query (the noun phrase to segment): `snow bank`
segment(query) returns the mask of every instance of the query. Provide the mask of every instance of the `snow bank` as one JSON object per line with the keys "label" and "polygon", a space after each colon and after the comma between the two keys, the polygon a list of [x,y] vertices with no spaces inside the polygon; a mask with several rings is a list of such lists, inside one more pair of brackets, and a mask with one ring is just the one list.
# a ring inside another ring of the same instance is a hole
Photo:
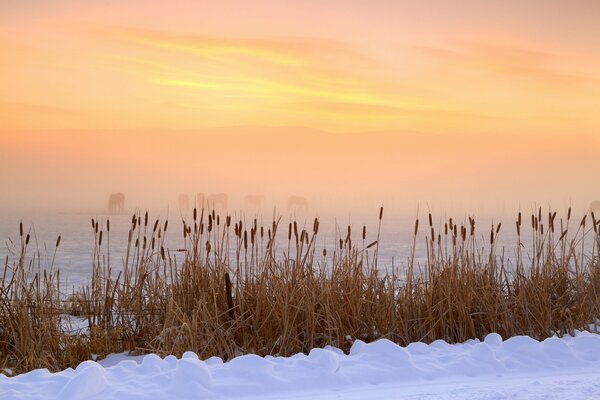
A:
{"label": "snow bank", "polygon": [[155,355],[126,359],[112,357],[100,362],[86,361],[75,368],[52,374],[45,370],[37,370],[11,378],[0,375],[0,399],[57,399],[72,400],[95,399],[177,399],[252,397],[256,398],[290,396],[297,398],[343,393],[352,387],[363,398],[370,392],[377,399],[385,393],[397,393],[398,388],[437,386],[443,392],[446,384],[488,382],[527,376],[560,376],[564,373],[593,375],[586,390],[600,397],[600,385],[595,384],[600,376],[600,335],[583,332],[572,338],[550,338],[540,342],[525,336],[514,337],[504,341],[498,334],[489,334],[483,342],[472,340],[462,344],[450,345],[443,341],[437,341],[430,344],[414,343],[404,348],[384,339],[368,344],[356,340],[348,356],[336,348],[314,349],[307,355],[299,354],[289,357],[261,357],[254,355],[241,356],[225,363],[215,357],[202,361],[192,352],[185,353],[181,359],[171,356],[162,359]]}

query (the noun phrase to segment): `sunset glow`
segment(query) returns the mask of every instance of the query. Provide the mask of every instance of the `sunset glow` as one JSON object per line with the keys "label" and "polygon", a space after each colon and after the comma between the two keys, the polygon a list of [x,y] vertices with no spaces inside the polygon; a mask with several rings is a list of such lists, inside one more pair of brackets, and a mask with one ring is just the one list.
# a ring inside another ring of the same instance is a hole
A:
{"label": "sunset glow", "polygon": [[[332,160],[363,159],[365,176],[373,176],[367,165],[386,159],[379,176],[396,177],[385,181],[388,185],[409,180],[393,174],[406,165],[397,159],[410,152],[412,139],[402,139],[406,133],[423,135],[416,141],[425,145],[439,135],[446,145],[425,156],[436,162],[428,168],[435,170],[451,161],[449,149],[480,156],[482,161],[510,159],[516,143],[536,143],[545,155],[529,154],[530,160],[543,157],[564,162],[559,149],[572,148],[568,157],[582,164],[572,194],[587,199],[599,195],[586,189],[589,176],[588,150],[599,143],[600,115],[600,3],[593,0],[557,1],[379,1],[372,2],[335,0],[292,2],[265,0],[249,2],[145,1],[26,0],[0,3],[0,138],[5,160],[29,159],[30,175],[44,174],[44,157],[28,158],[47,141],[61,150],[70,145],[62,132],[76,132],[77,152],[85,159],[100,151],[101,157],[115,157],[106,138],[118,131],[119,141],[130,144],[151,140],[145,130],[172,130],[157,137],[157,148],[164,149],[167,141],[175,142],[163,163],[181,171],[197,165],[195,161],[185,161],[176,156],[190,145],[189,132],[231,127],[254,127],[276,127],[284,148],[298,141],[290,127],[344,135],[360,134],[386,141],[377,148],[405,148],[385,158],[375,150],[366,153],[364,143],[351,138],[346,158],[327,153]],[[13,164],[2,169],[3,179],[17,183],[24,172]],[[416,186],[429,173],[423,169],[414,177]],[[465,134],[477,139],[460,145]],[[254,163],[259,170],[267,171],[265,162]],[[316,144],[328,141],[319,137],[307,141]],[[140,157],[128,149],[130,159]],[[508,174],[497,182],[510,182]]]}

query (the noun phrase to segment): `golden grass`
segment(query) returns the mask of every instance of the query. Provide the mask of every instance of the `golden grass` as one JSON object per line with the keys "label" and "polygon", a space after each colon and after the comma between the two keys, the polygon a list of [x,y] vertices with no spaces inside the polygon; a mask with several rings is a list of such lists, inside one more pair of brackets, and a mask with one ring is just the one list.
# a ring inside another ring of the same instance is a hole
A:
{"label": "golden grass", "polygon": [[[248,224],[204,210],[194,210],[193,220],[184,224],[181,249],[165,249],[164,237],[169,221],[149,222],[147,213],[133,216],[120,272],[113,271],[110,250],[110,222],[91,221],[95,237],[93,274],[90,283],[68,295],[61,292],[60,274],[43,271],[28,252],[29,240],[20,225],[21,255],[13,262],[6,261],[0,288],[0,368],[18,373],[40,367],[56,370],[75,365],[95,354],[101,357],[113,352],[176,354],[192,349],[202,357],[219,356],[227,360],[242,353],[288,355],[331,344],[347,351],[353,340],[371,341],[383,337],[403,345],[411,342],[441,340],[458,342],[496,332],[505,337],[521,334],[542,338],[583,328],[600,316],[600,239],[598,223],[593,215],[572,227],[570,209],[565,221],[556,219],[556,212],[543,219],[541,209],[531,217],[532,248],[525,251],[520,240],[523,230],[521,214],[515,219],[518,238],[511,262],[506,260],[503,249],[497,249],[501,225],[492,226],[487,243],[477,234],[473,217],[461,225],[449,218],[437,233],[430,214],[426,234],[427,264],[416,265],[414,252],[419,234],[419,219],[415,223],[413,245],[402,273],[377,269],[378,239],[368,244],[364,226],[360,240],[353,241],[350,226],[345,237],[339,238],[334,251],[317,251],[319,220],[304,229],[295,220],[288,224],[283,246],[278,246],[279,220],[263,226],[255,219]],[[85,319],[88,329],[72,333],[66,326],[74,316]],[[584,247],[585,240],[592,240],[593,246]]]}

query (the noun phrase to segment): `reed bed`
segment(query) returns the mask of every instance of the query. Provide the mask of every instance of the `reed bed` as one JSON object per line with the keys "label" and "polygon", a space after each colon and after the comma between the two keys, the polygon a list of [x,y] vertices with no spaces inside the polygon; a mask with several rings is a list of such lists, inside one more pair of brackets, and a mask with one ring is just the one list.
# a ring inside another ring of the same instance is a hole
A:
{"label": "reed bed", "polygon": [[[365,227],[354,240],[350,227],[336,239],[335,249],[325,250],[318,246],[319,219],[308,226],[279,219],[265,225],[254,219],[248,222],[217,214],[214,210],[194,210],[192,221],[183,223],[181,248],[165,249],[164,238],[170,222],[149,219],[148,213],[132,215],[126,253],[116,256],[110,252],[110,221],[90,221],[94,234],[93,273],[89,284],[66,293],[61,285],[59,269],[43,270],[20,225],[20,254],[15,261],[6,259],[0,287],[0,372],[14,374],[37,368],[60,370],[88,359],[119,352],[171,354],[179,355],[191,349],[204,359],[214,355],[227,359],[246,353],[286,356],[331,344],[347,352],[354,340],[372,341],[384,337],[402,345],[417,341],[458,342],[496,332],[505,337],[523,334],[541,339],[553,334],[562,335],[588,326],[600,317],[600,223],[592,213],[578,223],[571,220],[570,209],[565,219],[557,219],[556,211],[544,216],[541,209],[531,214],[531,227],[526,228],[520,212],[516,219],[517,241],[509,259],[497,245],[502,225],[492,226],[488,233],[478,232],[474,218],[459,222],[450,219],[434,226],[431,214],[424,223],[416,219],[411,254],[407,254],[402,269],[377,268],[380,228],[370,241]],[[415,262],[415,247],[426,245],[428,261],[420,265]],[[531,236],[532,248],[524,249],[520,237],[526,230]],[[59,236],[54,251],[61,247]],[[380,227],[384,208],[379,211]]]}

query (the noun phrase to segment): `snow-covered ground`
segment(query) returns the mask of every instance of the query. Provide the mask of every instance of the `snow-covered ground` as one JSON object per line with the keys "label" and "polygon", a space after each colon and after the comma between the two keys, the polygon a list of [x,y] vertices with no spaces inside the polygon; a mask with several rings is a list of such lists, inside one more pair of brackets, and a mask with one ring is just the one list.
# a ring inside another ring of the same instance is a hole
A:
{"label": "snow-covered ground", "polygon": [[288,358],[245,355],[224,363],[216,357],[201,362],[194,353],[187,353],[180,359],[170,356],[163,359],[155,355],[136,357],[112,356],[99,362],[87,361],[72,369],[52,374],[45,370],[37,370],[11,378],[0,375],[0,399],[227,399],[231,398],[248,399],[469,399],[600,399],[600,335],[582,332],[573,337],[550,338],[540,342],[525,336],[514,337],[504,341],[496,334],[489,334],[483,342],[474,340],[452,346],[440,340],[430,344],[414,343],[404,348],[384,339],[368,344],[356,340],[348,356],[335,348],[313,349],[308,355],[300,354]]}

